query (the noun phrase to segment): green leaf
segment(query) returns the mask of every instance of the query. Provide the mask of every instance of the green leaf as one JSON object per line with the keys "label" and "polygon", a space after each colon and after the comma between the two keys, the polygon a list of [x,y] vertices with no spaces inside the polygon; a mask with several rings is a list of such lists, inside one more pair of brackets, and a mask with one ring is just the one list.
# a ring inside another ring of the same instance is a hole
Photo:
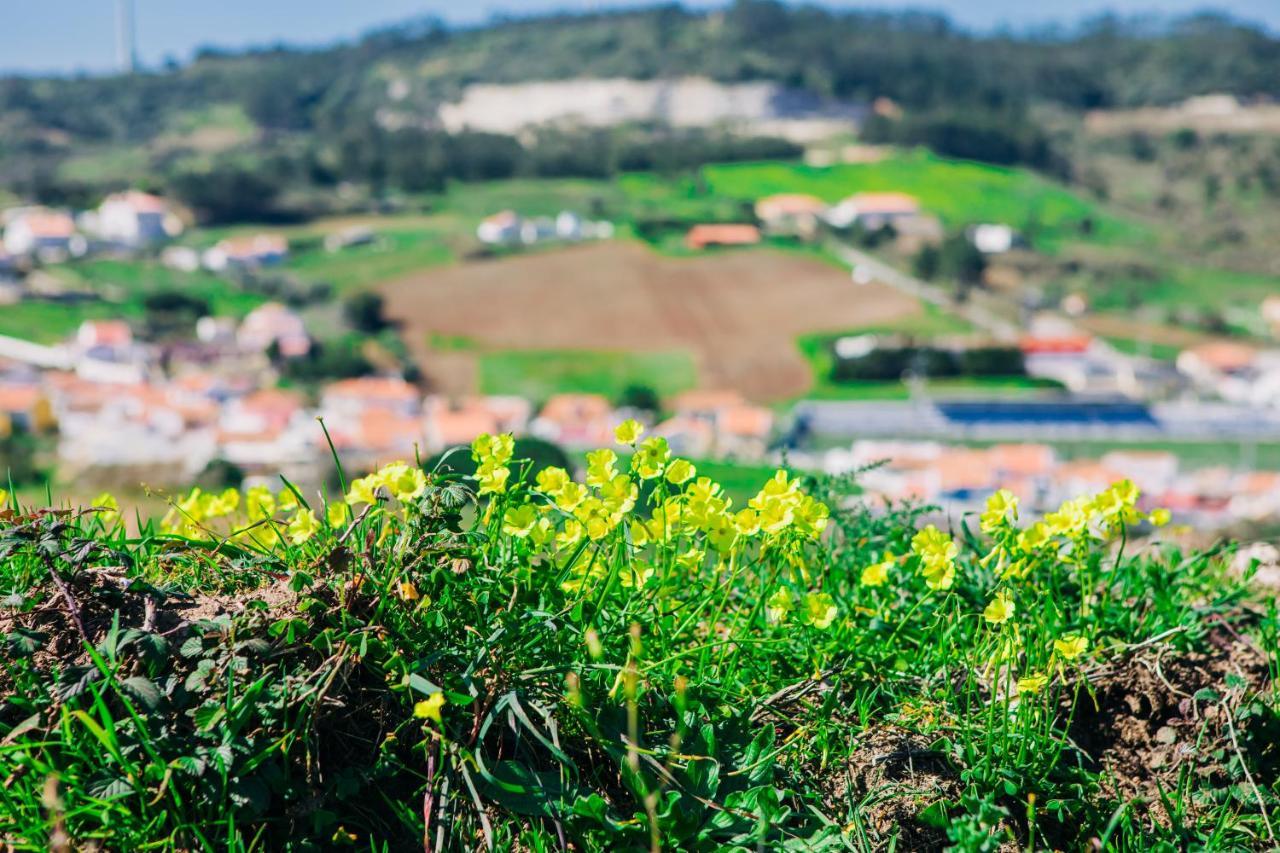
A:
{"label": "green leaf", "polygon": [[142,706],[148,711],[156,711],[163,701],[163,695],[157,686],[149,679],[143,676],[134,676],[119,682],[119,690]]}
{"label": "green leaf", "polygon": [[21,627],[18,627],[5,636],[6,643],[11,654],[19,658],[24,658],[32,655],[38,650],[44,647],[49,638],[45,633]]}

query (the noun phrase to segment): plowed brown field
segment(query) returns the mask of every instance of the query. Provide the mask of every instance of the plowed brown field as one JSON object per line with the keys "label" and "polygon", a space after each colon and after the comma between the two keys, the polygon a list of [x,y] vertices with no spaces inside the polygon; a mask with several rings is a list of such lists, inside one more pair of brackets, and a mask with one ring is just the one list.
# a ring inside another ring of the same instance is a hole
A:
{"label": "plowed brown field", "polygon": [[426,375],[445,391],[466,392],[474,382],[476,352],[434,352],[428,343],[432,335],[464,337],[482,350],[686,350],[694,353],[701,387],[736,389],[758,401],[779,400],[802,393],[812,384],[809,367],[796,348],[796,337],[811,332],[834,332],[892,322],[920,312],[918,302],[883,284],[853,285],[846,273],[816,260],[768,250],[733,251],[691,258],[663,257],[636,243],[609,242],[428,271],[384,285],[388,316],[398,320]]}

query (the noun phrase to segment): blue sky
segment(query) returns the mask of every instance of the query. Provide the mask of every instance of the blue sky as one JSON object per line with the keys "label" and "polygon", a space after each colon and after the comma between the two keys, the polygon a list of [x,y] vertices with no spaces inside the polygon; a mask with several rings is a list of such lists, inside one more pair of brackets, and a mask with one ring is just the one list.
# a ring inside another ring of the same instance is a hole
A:
{"label": "blue sky", "polygon": [[[139,55],[144,63],[154,65],[169,57],[185,60],[201,44],[238,46],[286,41],[298,44],[317,44],[350,37],[372,27],[427,14],[462,23],[478,23],[499,12],[530,13],[554,9],[582,9],[638,5],[635,0],[297,0],[136,0]],[[60,73],[109,70],[114,62],[114,0],[0,0],[4,10],[0,35],[0,70]],[[1280,0],[977,0],[875,0],[871,2],[825,1],[829,7],[930,8],[945,12],[963,25],[984,29],[1003,26],[1018,28],[1056,22],[1069,24],[1099,12],[1181,14],[1211,6],[1280,31]],[[718,5],[708,0],[686,0],[686,6]]]}

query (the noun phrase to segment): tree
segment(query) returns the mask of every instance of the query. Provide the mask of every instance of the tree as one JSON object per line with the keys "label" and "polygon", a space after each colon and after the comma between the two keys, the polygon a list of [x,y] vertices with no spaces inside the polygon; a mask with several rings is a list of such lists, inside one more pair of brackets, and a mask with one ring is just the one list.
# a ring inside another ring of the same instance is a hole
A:
{"label": "tree", "polygon": [[617,406],[624,408],[629,408],[656,413],[661,410],[661,402],[658,394],[652,387],[641,384],[630,384],[623,389],[616,402]]}
{"label": "tree", "polygon": [[344,299],[343,310],[344,316],[349,324],[358,331],[368,334],[375,334],[385,329],[388,323],[384,315],[384,300],[381,295],[373,292],[358,292]]}
{"label": "tree", "polygon": [[947,237],[939,247],[938,264],[938,274],[965,285],[976,285],[981,283],[986,266],[986,258],[973,244],[963,232],[957,232]]}

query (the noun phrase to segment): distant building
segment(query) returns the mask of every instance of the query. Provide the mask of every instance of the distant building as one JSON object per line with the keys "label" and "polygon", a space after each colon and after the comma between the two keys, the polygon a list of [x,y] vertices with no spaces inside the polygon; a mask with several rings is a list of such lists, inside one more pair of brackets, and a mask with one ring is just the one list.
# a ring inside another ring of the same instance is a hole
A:
{"label": "distant building", "polygon": [[86,320],[78,328],[75,341],[77,347],[84,351],[92,351],[98,349],[104,349],[121,351],[127,349],[133,345],[132,331],[128,323],[122,320]]}
{"label": "distant building", "polygon": [[970,228],[967,233],[970,241],[974,247],[984,254],[1001,254],[1012,250],[1021,244],[1021,238],[1017,231],[1010,226],[1002,224],[979,224]]}
{"label": "distant building", "polygon": [[239,269],[252,269],[279,264],[284,261],[288,254],[288,243],[286,238],[280,235],[266,234],[227,238],[204,252],[202,262],[207,269],[217,272]]}
{"label": "distant building", "polygon": [[382,412],[415,419],[421,415],[422,397],[417,388],[399,377],[384,377],[368,376],[337,381],[323,388],[321,399],[321,409],[326,417],[345,418],[358,417],[368,411]]}
{"label": "distant building", "polygon": [[181,233],[182,228],[180,220],[172,214],[167,203],[158,196],[134,190],[108,195],[97,209],[97,231],[106,240],[132,247],[139,247],[166,239]]}
{"label": "distant building", "polygon": [[11,217],[5,227],[3,244],[6,252],[15,256],[32,255],[46,259],[62,255],[79,256],[87,250],[87,241],[77,233],[74,219],[67,213],[39,208],[22,210]]}
{"label": "distant building", "polygon": [[188,273],[197,271],[201,264],[200,254],[194,249],[186,246],[172,246],[164,248],[160,255],[161,263],[166,267]]}
{"label": "distant building", "polygon": [[757,226],[749,224],[701,224],[693,226],[688,232],[685,241],[687,248],[699,250],[714,246],[742,246],[758,244],[761,240],[761,233]]}
{"label": "distant building", "polygon": [[243,320],[237,332],[237,342],[245,349],[259,352],[266,351],[274,344],[282,357],[297,357],[306,355],[310,350],[311,342],[302,318],[295,312],[280,303],[271,302],[254,309]]}
{"label": "distant building", "polygon": [[833,207],[827,214],[828,223],[841,229],[857,225],[871,232],[889,225],[895,225],[901,220],[921,215],[921,208],[917,199],[910,195],[894,192],[861,193],[848,197]]}
{"label": "distant building", "polygon": [[771,233],[788,234],[810,237],[815,233],[821,220],[828,210],[828,204],[815,196],[804,194],[777,194],[762,198],[756,201],[754,208],[755,215],[765,229]]}
{"label": "distant building", "polygon": [[519,243],[521,239],[521,233],[522,219],[513,210],[505,210],[484,218],[477,228],[477,238],[483,243],[490,245],[513,245]]}
{"label": "distant building", "polygon": [[555,443],[574,448],[608,446],[612,441],[612,432],[616,424],[613,410],[608,400],[601,395],[564,393],[551,396],[531,424],[530,431],[536,436]]}

